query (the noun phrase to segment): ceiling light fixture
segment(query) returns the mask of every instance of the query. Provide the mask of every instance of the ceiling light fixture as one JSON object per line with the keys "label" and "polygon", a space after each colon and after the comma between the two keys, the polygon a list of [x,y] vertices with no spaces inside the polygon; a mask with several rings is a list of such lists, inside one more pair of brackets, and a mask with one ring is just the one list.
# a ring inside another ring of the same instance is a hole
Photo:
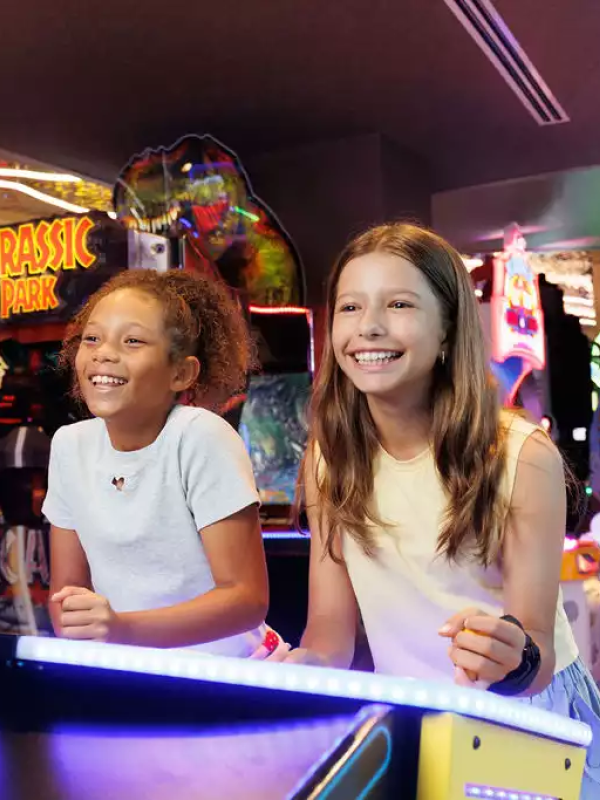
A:
{"label": "ceiling light fixture", "polygon": [[0,180],[0,189],[18,192],[29,196],[44,203],[55,206],[64,210],[75,213],[85,213],[89,211],[88,208],[64,201],[20,183],[12,181]]}

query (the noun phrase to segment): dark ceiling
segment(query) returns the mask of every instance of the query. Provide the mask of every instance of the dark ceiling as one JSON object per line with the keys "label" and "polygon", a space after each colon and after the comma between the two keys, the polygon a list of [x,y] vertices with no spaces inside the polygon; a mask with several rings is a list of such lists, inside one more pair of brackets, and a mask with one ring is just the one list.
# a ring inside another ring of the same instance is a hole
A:
{"label": "dark ceiling", "polygon": [[124,162],[143,147],[167,144],[186,132],[212,133],[243,156],[296,144],[376,131],[423,156],[430,165],[436,190],[600,162],[600,3],[596,0],[495,0],[496,7],[572,120],[565,124],[540,128],[441,0],[279,0],[221,0],[217,3],[145,0],[93,0],[22,0],[3,4],[1,20],[0,75],[0,148],[111,182]]}

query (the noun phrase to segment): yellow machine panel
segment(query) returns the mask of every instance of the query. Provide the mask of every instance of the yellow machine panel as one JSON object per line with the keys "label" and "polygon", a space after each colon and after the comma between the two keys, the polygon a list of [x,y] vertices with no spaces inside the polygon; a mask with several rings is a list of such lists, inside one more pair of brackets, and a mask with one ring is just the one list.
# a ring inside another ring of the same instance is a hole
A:
{"label": "yellow machine panel", "polygon": [[578,800],[586,754],[585,748],[450,713],[427,714],[422,721],[417,800],[464,800],[468,798],[505,798],[509,800],[538,800]]}

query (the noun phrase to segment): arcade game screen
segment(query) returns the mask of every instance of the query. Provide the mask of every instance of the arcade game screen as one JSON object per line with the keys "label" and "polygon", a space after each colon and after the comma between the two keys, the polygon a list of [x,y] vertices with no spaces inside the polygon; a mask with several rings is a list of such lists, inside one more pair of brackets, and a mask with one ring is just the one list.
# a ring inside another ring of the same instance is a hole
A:
{"label": "arcade game screen", "polygon": [[251,306],[251,325],[262,373],[251,377],[239,427],[239,431],[249,451],[265,515],[269,506],[272,511],[290,506],[293,502],[299,467],[305,451],[307,439],[307,408],[311,391],[313,366],[312,319],[308,311],[300,308],[268,309]]}
{"label": "arcade game screen", "polygon": [[5,366],[0,373],[0,439],[14,427],[23,424],[38,424],[50,438],[59,427],[82,418],[84,410],[76,405],[70,394],[69,376],[59,369],[58,361],[61,344],[59,341],[30,344],[22,344],[12,340],[0,341],[0,359]]}
{"label": "arcade game screen", "polygon": [[307,407],[311,386],[310,373],[287,373],[289,374],[260,375],[252,377],[240,424],[240,433],[249,452],[262,503],[283,506],[292,505],[299,467],[306,448],[307,434]]}

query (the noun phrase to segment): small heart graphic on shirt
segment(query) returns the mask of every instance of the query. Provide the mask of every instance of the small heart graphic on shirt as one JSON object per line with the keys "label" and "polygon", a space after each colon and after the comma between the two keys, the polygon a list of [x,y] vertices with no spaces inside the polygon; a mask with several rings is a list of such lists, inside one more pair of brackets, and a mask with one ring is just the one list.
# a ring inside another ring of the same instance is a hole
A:
{"label": "small heart graphic on shirt", "polygon": [[125,479],[122,477],[118,478],[114,477],[112,481],[112,485],[119,491],[122,491],[125,483]]}

